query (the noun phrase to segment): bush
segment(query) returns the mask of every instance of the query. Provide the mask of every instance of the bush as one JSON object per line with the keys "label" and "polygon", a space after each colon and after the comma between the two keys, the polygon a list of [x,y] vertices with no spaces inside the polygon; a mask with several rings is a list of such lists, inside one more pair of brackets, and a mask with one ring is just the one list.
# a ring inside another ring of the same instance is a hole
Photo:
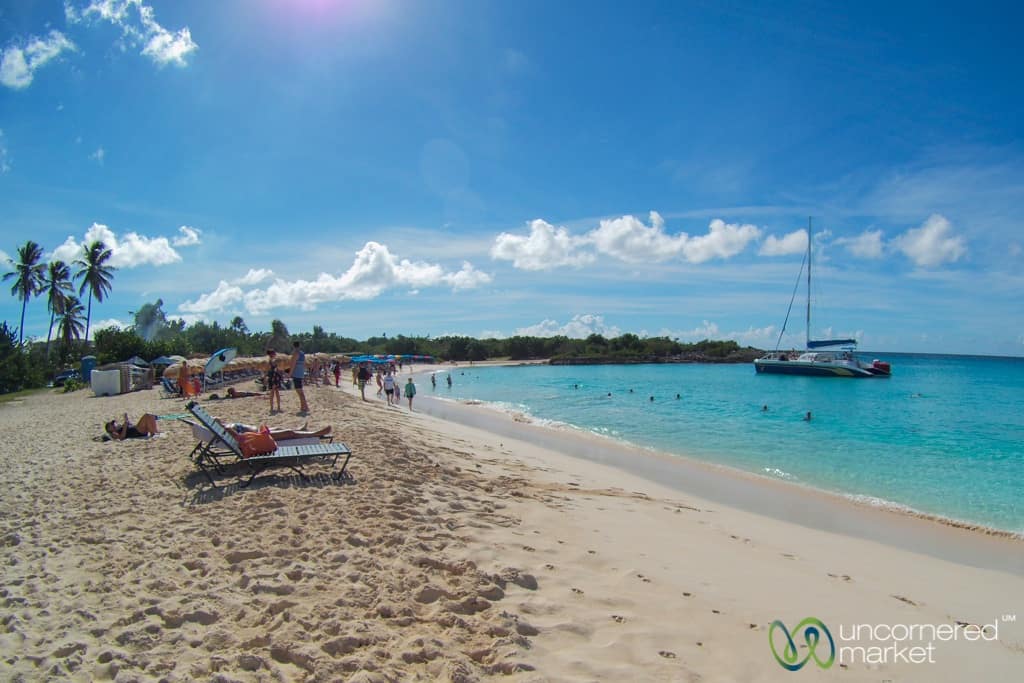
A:
{"label": "bush", "polygon": [[68,379],[63,385],[63,393],[67,393],[87,388],[89,385],[83,381],[78,379]]}

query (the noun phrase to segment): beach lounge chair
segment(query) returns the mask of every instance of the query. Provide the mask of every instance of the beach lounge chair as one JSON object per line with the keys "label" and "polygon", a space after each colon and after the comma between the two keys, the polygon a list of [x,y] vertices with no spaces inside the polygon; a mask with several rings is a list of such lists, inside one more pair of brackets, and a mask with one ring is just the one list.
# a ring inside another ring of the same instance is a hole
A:
{"label": "beach lounge chair", "polygon": [[223,473],[223,461],[228,464],[237,460],[235,453],[218,439],[213,432],[197,422],[186,418],[178,418],[189,426],[197,443],[189,454],[189,458],[199,467],[203,470],[207,477],[213,483],[208,469]]}
{"label": "beach lounge chair", "polygon": [[[223,472],[223,465],[235,462],[237,458],[234,452],[221,442],[214,432],[199,423],[184,417],[178,417],[179,420],[189,426],[197,443],[189,454],[189,458],[202,469],[208,467],[218,472]],[[281,446],[301,446],[308,445],[329,444],[333,442],[333,435],[329,434],[317,437],[313,436],[276,441]]]}
{"label": "beach lounge chair", "polygon": [[334,480],[342,480],[348,477],[347,466],[351,456],[351,450],[343,443],[318,443],[302,445],[292,445],[284,440],[273,453],[245,457],[236,438],[195,401],[190,401],[186,407],[204,429],[212,435],[209,440],[201,440],[190,455],[194,462],[204,473],[212,485],[216,486],[211,471],[222,472],[226,462],[244,464],[252,475],[242,486],[248,486],[259,473],[268,468],[276,466],[287,466],[305,479],[301,466],[304,461],[315,459],[330,463],[333,469],[340,455],[345,457],[341,469],[331,475]]}
{"label": "beach lounge chair", "polygon": [[168,378],[165,377],[160,379],[163,390],[161,394],[161,398],[175,398],[180,396],[178,385]]}

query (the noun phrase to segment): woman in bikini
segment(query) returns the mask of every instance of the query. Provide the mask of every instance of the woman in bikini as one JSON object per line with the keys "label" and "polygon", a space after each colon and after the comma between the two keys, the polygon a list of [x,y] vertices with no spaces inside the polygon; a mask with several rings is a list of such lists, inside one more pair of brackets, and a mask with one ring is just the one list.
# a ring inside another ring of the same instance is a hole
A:
{"label": "woman in bikini", "polygon": [[147,438],[158,433],[157,420],[156,416],[148,413],[141,416],[138,421],[134,424],[130,422],[127,414],[125,414],[123,422],[119,424],[116,420],[111,420],[105,424],[105,432],[112,440],[121,440],[139,438]]}

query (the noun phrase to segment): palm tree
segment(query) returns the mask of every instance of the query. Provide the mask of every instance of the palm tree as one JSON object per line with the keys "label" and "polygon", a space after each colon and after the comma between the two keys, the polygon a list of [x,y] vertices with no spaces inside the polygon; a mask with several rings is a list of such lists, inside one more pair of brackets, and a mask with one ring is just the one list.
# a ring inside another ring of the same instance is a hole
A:
{"label": "palm tree", "polygon": [[15,269],[3,275],[3,280],[16,278],[10,292],[22,300],[21,321],[19,332],[19,346],[23,341],[25,313],[28,300],[39,292],[41,287],[46,268],[40,261],[43,254],[42,247],[30,240],[18,249],[18,262],[8,258],[8,263]]}
{"label": "palm tree", "polygon": [[79,288],[79,297],[88,289],[89,295],[85,331],[85,338],[88,342],[91,319],[91,307],[94,296],[100,303],[111,290],[114,267],[106,265],[112,255],[112,251],[101,241],[97,240],[83,247],[83,257],[74,261],[74,265],[78,266],[79,270],[75,274],[75,279],[83,279]]}
{"label": "palm tree", "polygon": [[79,299],[70,294],[64,301],[62,310],[58,318],[58,336],[62,343],[62,358],[66,356],[73,342],[81,338],[83,330],[82,315],[83,307]]}
{"label": "palm tree", "polygon": [[62,314],[65,303],[70,293],[73,289],[70,277],[69,267],[62,261],[58,260],[50,262],[48,272],[43,281],[41,292],[47,294],[47,305],[51,315],[46,348],[46,355],[49,359],[50,345],[56,314]]}

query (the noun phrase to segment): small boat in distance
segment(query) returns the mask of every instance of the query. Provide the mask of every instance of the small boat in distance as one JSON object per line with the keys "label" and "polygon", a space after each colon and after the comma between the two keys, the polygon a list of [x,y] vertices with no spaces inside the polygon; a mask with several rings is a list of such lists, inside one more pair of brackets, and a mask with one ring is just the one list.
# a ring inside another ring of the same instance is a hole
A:
{"label": "small boat in distance", "polygon": [[[857,340],[851,339],[810,340],[811,318],[810,290],[811,282],[811,248],[812,240],[811,223],[809,218],[807,251],[805,258],[807,269],[806,346],[804,351],[773,351],[754,361],[755,369],[758,374],[781,374],[815,376],[864,378],[871,377],[890,377],[892,368],[889,363],[876,359],[869,363],[861,361],[856,355]],[[788,322],[789,312],[779,337],[780,343]]]}

